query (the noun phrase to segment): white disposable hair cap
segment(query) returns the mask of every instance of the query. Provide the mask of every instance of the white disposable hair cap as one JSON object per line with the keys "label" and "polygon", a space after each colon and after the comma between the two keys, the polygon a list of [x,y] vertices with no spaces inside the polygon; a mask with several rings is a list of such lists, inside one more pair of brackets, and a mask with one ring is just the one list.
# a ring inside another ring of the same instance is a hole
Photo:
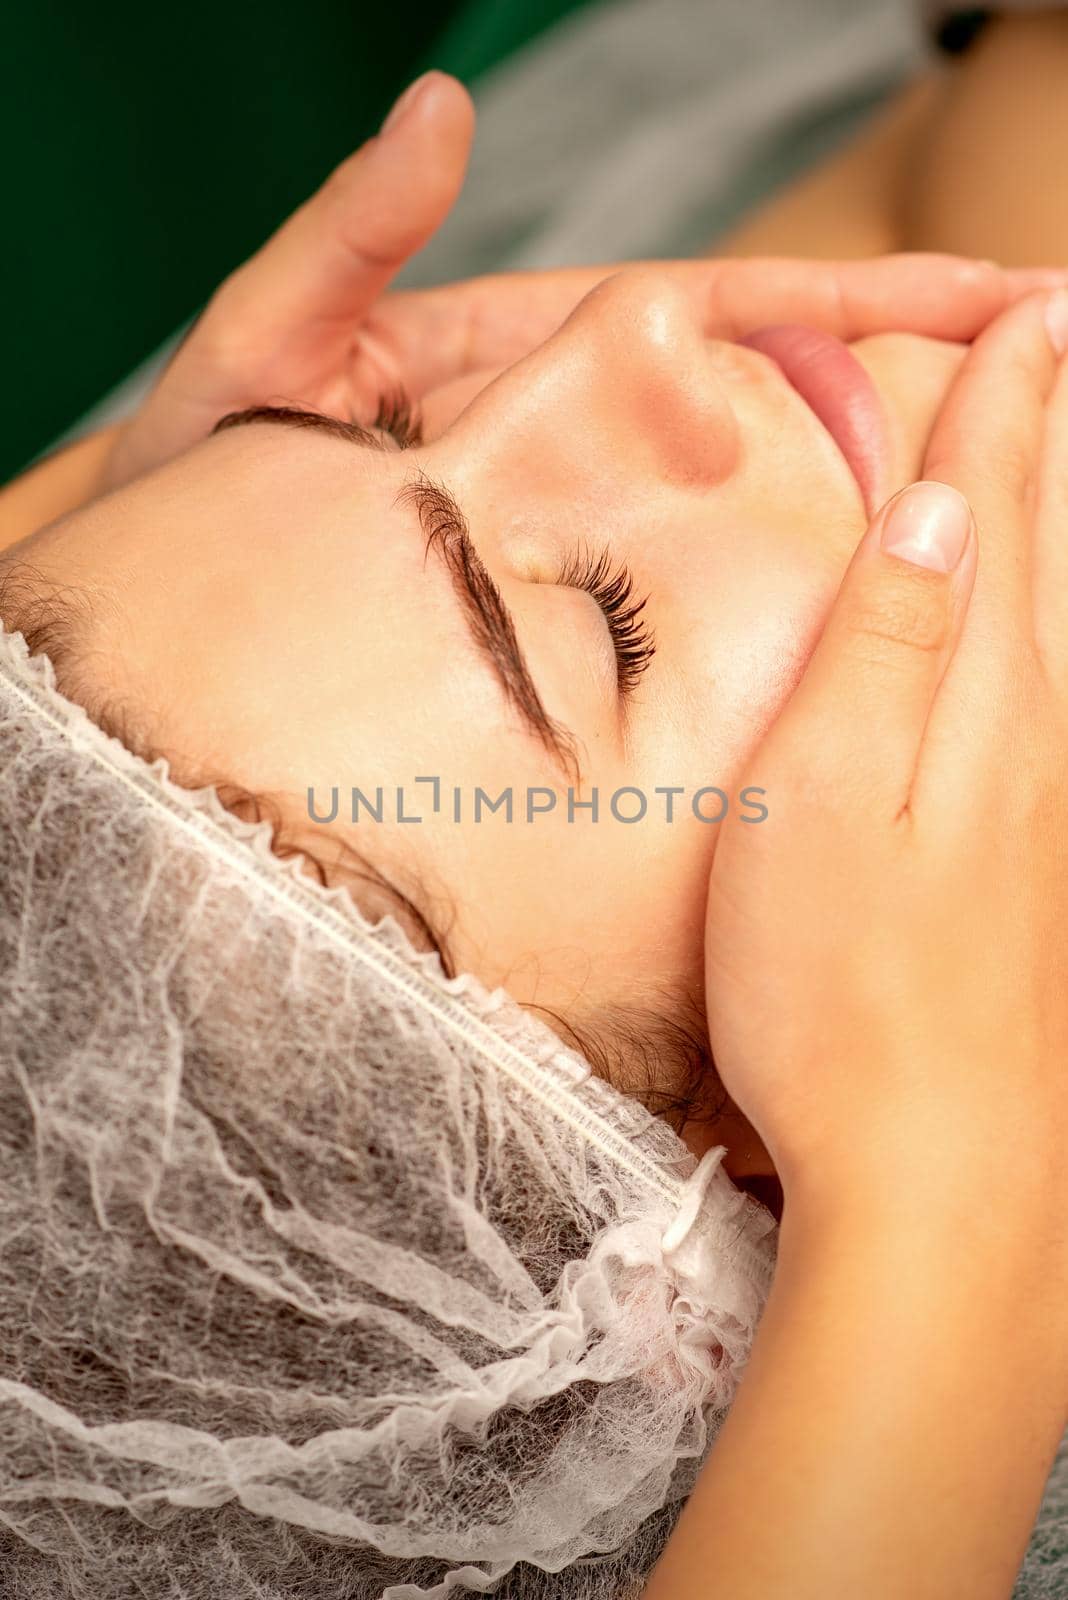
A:
{"label": "white disposable hair cap", "polygon": [[393,919],[370,926],[344,889],[325,889],[271,849],[270,824],[240,822],[210,788],[188,792],[104,733],[58,689],[50,662],[0,625],[0,1561],[10,1595],[124,1600],[443,1596],[463,1592],[615,1599],[641,1590],[731,1400],[771,1279],[776,1228],[769,1214],[722,1173],[722,1146],[698,1164],[669,1127],[594,1076],[581,1058],[501,991],[444,976],[436,955],[417,953]]}

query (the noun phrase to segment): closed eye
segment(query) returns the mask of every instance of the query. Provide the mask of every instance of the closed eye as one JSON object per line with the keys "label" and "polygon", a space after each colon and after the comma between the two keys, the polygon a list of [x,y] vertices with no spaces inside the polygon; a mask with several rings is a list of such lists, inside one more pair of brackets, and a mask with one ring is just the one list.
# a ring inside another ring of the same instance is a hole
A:
{"label": "closed eye", "polygon": [[570,554],[556,580],[560,586],[580,589],[591,595],[601,609],[609,630],[616,658],[618,689],[623,699],[630,696],[653,658],[656,648],[652,633],[642,613],[649,597],[635,600],[632,576],[625,565],[614,565],[607,549],[595,556],[584,547]]}

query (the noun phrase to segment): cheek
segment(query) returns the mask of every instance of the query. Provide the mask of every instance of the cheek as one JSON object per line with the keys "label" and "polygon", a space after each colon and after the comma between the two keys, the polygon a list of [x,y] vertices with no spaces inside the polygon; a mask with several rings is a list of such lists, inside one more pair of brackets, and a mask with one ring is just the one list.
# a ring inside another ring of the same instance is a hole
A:
{"label": "cheek", "polygon": [[799,543],[796,548],[771,548],[737,566],[719,588],[715,606],[691,612],[682,623],[683,648],[678,665],[683,692],[675,699],[676,715],[662,729],[680,752],[688,781],[731,785],[794,689],[813,651],[848,558]]}
{"label": "cheek", "polygon": [[783,586],[781,594],[770,596],[765,592],[762,603],[751,610],[737,646],[720,678],[720,688],[730,706],[736,708],[738,738],[736,755],[744,760],[781,710],[800,679],[814,647],[825,612],[825,591],[809,583],[803,592]]}
{"label": "cheek", "polygon": [[565,1011],[613,995],[627,994],[636,981],[660,987],[681,971],[699,970],[707,873],[708,829],[680,820],[669,826],[659,817],[651,788],[649,815],[630,825],[611,818],[608,800],[616,785],[600,782],[601,810],[595,823],[587,812],[572,825],[565,821],[563,796],[557,814],[526,822],[518,789],[515,822],[462,827],[435,841],[440,879],[452,884],[455,915],[449,938],[461,966],[474,970],[488,985],[502,984],[520,1001]]}

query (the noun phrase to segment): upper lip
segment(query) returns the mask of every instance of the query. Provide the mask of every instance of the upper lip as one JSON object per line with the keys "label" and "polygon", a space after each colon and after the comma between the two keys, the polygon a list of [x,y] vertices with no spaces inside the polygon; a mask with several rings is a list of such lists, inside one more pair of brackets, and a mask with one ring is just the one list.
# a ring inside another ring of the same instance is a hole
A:
{"label": "upper lip", "polygon": [[870,517],[885,496],[889,440],[887,419],[881,399],[870,376],[845,343],[831,334],[799,324],[778,324],[761,327],[738,341],[770,357],[834,440],[858,483]]}

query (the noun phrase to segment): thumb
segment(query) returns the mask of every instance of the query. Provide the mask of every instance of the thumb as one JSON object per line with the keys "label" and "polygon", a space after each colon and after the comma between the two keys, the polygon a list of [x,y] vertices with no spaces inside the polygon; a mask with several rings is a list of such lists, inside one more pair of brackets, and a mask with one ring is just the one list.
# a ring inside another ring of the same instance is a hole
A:
{"label": "thumb", "polygon": [[433,70],[415,81],[397,101],[379,133],[338,167],[321,188],[288,219],[269,241],[221,286],[209,311],[223,323],[234,344],[288,339],[303,326],[337,323],[341,332],[355,327],[395,273],[429,238],[449,213],[462,185],[474,133],[474,110],[469,94],[455,78]]}
{"label": "thumb", "polygon": [[968,503],[952,486],[923,480],[902,490],[876,514],[848,569],[806,672],[773,730],[773,740],[786,739],[808,765],[841,779],[851,796],[867,794],[881,807],[889,803],[897,813],[907,802],[929,712],[959,638],[974,580],[977,552],[974,522]]}

